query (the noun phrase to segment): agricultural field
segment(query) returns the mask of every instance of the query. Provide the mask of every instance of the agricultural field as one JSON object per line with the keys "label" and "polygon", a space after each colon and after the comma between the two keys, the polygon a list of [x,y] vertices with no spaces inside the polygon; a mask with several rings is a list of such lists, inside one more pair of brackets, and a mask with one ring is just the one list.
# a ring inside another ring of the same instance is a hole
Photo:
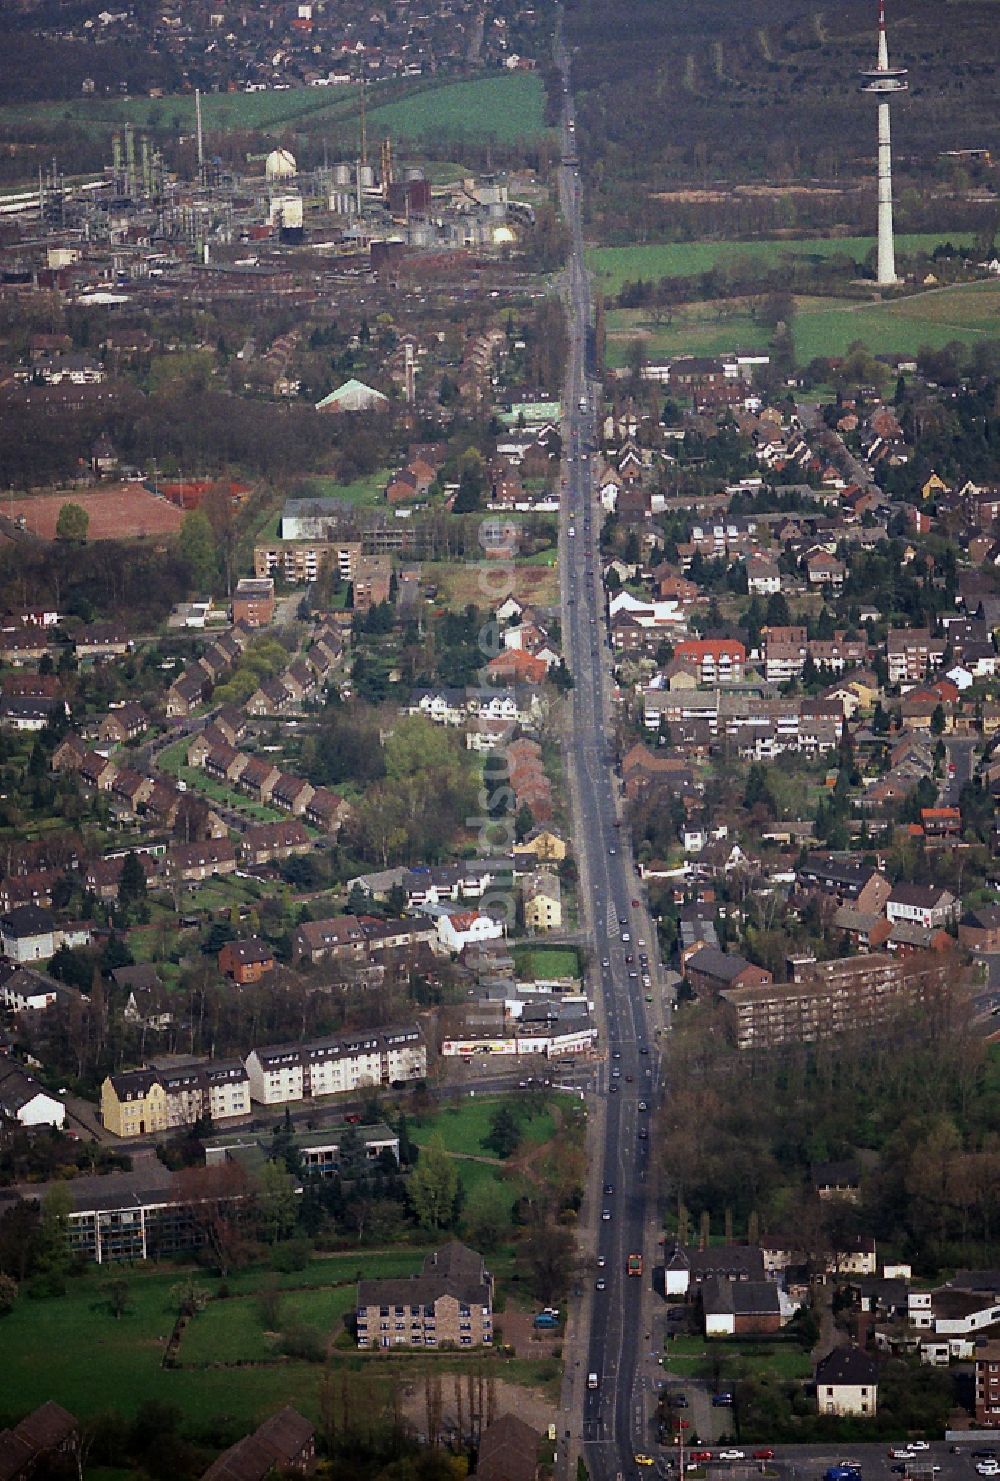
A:
{"label": "agricultural field", "polygon": [[[789,254],[819,259],[845,255],[861,262],[876,246],[874,237],[845,237],[845,238],[730,241],[649,244],[625,247],[594,247],[587,252],[587,262],[596,279],[596,285],[608,296],[617,294],[625,281],[654,281],[666,276],[689,277],[708,271],[721,263],[738,258],[749,258],[773,267]],[[944,239],[941,233],[897,235],[896,245],[899,256],[914,251],[930,252]],[[969,235],[957,234],[950,238],[955,246],[970,245]]]}
{"label": "agricultural field", "polygon": [[401,100],[372,107],[369,112],[369,130],[373,135],[390,134],[397,139],[412,139],[432,135],[494,137],[503,144],[536,138],[546,132],[544,117],[544,90],[541,78],[535,73],[519,72],[452,83],[419,92]]}
{"label": "agricultural field", "polygon": [[[853,342],[861,339],[873,353],[915,354],[921,347],[939,348],[953,339],[971,344],[979,339],[1000,338],[1000,283],[982,282],[932,290],[883,304],[814,297],[797,298],[792,330],[798,364],[804,365],[817,356],[843,355]],[[609,311],[607,318],[607,363],[611,368],[628,365],[631,342],[641,337],[649,363],[679,354],[714,355],[740,348],[766,348],[771,331],[754,320],[747,310],[719,301],[683,305],[658,323],[646,309]]]}

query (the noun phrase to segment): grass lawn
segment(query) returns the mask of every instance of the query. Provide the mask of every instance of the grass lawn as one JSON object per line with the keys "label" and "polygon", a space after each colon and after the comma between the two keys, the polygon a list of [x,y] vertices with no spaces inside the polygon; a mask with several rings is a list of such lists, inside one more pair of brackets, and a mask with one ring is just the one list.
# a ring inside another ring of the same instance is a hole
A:
{"label": "grass lawn", "polygon": [[713,1360],[720,1359],[727,1365],[724,1371],[726,1378],[734,1376],[734,1368],[743,1367],[753,1376],[771,1374],[780,1379],[789,1381],[808,1378],[812,1372],[809,1356],[796,1343],[734,1342],[711,1340],[698,1336],[677,1336],[666,1344],[664,1372],[675,1376],[696,1378],[710,1376]]}
{"label": "grass lawn", "polygon": [[312,477],[307,480],[309,490],[308,497],[333,498],[361,506],[376,506],[385,504],[385,488],[394,470],[385,468],[347,484],[341,483],[330,477]]}
{"label": "grass lawn", "polygon": [[529,980],[570,977],[578,978],[580,974],[579,956],[576,948],[533,946],[515,946],[513,952],[517,976],[522,980]]}
{"label": "grass lawn", "polygon": [[[448,1107],[433,1116],[423,1118],[411,1128],[412,1139],[420,1145],[424,1145],[436,1134],[440,1135],[446,1149],[455,1155],[494,1158],[495,1154],[484,1140],[489,1134],[491,1118],[496,1108],[506,1102],[499,1097],[478,1097],[463,1099],[460,1105]],[[553,1138],[556,1128],[555,1121],[550,1110],[546,1108],[522,1123],[525,1142],[539,1145]]]}
{"label": "grass lawn", "polygon": [[[710,270],[719,263],[737,258],[751,258],[773,267],[789,254],[820,259],[835,256],[845,256],[861,262],[876,245],[874,237],[850,237],[846,238],[699,242],[650,244],[624,247],[593,247],[587,252],[587,262],[604,294],[617,294],[624,281],[655,280],[667,276],[689,277]],[[929,252],[947,238],[941,233],[897,235],[896,246],[899,256],[916,251]],[[969,234],[957,234],[949,238],[955,246],[971,244]]]}

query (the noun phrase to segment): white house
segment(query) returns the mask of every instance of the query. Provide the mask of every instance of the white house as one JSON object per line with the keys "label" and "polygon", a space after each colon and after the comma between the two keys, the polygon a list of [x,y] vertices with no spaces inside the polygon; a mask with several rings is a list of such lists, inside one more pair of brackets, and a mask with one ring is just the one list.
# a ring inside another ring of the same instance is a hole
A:
{"label": "white house", "polygon": [[57,946],[57,932],[53,915],[49,910],[34,905],[26,904],[15,908],[0,918],[0,948],[5,956],[19,963],[47,960],[54,954]]}
{"label": "white house", "polygon": [[435,922],[441,947],[452,953],[460,953],[465,946],[501,938],[504,934],[503,924],[486,914],[478,911],[460,911],[439,916]]}
{"label": "white house", "polygon": [[891,923],[901,922],[927,927],[945,927],[957,918],[959,902],[949,891],[938,887],[900,882],[893,887],[886,906],[886,917]]}
{"label": "white house", "polygon": [[60,989],[58,982],[43,974],[29,969],[19,968],[9,972],[0,982],[0,1004],[16,1013],[29,1012],[42,1012],[55,1003]]}
{"label": "white house", "polygon": [[11,1061],[0,1058],[0,1117],[5,1117],[25,1127],[49,1126],[62,1129],[65,1121],[65,1107],[61,1101],[45,1092],[36,1080]]}

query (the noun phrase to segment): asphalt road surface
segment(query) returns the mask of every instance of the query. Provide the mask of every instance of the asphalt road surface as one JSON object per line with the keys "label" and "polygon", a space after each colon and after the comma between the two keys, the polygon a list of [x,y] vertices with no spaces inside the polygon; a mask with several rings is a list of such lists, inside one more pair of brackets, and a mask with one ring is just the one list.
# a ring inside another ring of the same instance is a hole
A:
{"label": "asphalt road surface", "polygon": [[584,1389],[583,1435],[586,1464],[594,1481],[636,1472],[632,1455],[643,1447],[643,1427],[637,1368],[642,1342],[642,1293],[649,1272],[640,1280],[626,1276],[627,1255],[644,1251],[651,1139],[644,1137],[655,1095],[655,1056],[651,1053],[641,981],[641,952],[655,958],[653,941],[641,946],[641,912],[633,911],[627,835],[619,826],[609,718],[610,652],[598,545],[601,517],[592,473],[600,387],[587,379],[586,348],[591,296],[584,267],[574,113],[566,54],[559,37],[555,50],[564,83],[560,196],[571,239],[565,294],[570,327],[570,357],[565,392],[565,477],[562,496],[561,561],[564,642],[574,682],[572,747],[579,811],[575,848],[583,859],[610,1055],[598,1091],[607,1098],[602,1186],[608,1190],[600,1203],[597,1251],[605,1266],[592,1275],[605,1281],[605,1290],[594,1291],[590,1332],[583,1337],[587,1374],[596,1374],[597,1387]]}

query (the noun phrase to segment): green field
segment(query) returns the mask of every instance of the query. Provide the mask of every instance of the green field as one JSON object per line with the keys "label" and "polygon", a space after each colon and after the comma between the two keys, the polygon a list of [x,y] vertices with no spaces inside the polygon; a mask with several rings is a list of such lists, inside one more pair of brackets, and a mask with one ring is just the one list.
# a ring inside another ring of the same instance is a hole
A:
{"label": "green field", "polygon": [[[603,292],[608,295],[617,294],[625,281],[654,281],[669,276],[688,277],[708,271],[720,263],[738,258],[752,258],[773,266],[790,254],[820,259],[842,254],[860,262],[875,248],[875,239],[866,237],[821,239],[798,238],[779,241],[703,242],[649,244],[626,247],[597,247],[587,250],[587,263]],[[896,235],[896,249],[900,255],[917,250],[928,252],[945,239],[942,233]],[[949,238],[955,246],[972,244],[968,234],[956,234]]]}
{"label": "green field", "polygon": [[[804,365],[817,356],[840,356],[858,339],[875,353],[915,354],[922,347],[938,348],[955,339],[970,344],[982,338],[1000,338],[1000,284],[990,281],[932,290],[883,304],[814,297],[798,297],[792,330],[798,364]],[[766,348],[772,333],[743,310],[729,313],[723,303],[707,302],[688,304],[674,311],[671,321],[656,323],[647,310],[612,310],[607,315],[607,363],[612,368],[628,365],[631,341],[641,336],[648,363],[680,354],[715,355],[741,348]]]}

